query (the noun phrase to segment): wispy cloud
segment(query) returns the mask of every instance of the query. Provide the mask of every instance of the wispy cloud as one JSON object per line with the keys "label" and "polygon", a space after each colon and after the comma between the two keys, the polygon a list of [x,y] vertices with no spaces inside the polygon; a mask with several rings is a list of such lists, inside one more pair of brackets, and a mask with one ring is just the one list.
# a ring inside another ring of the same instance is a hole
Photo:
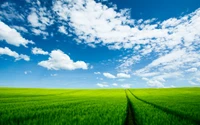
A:
{"label": "wispy cloud", "polygon": [[35,43],[22,37],[21,34],[14,29],[10,27],[4,23],[0,21],[0,28],[1,26],[0,31],[0,43],[3,39],[4,40],[9,44],[13,45],[18,46],[22,45],[26,47],[26,45],[30,43],[30,44],[34,44]]}
{"label": "wispy cloud", "polygon": [[94,72],[95,75],[97,75],[101,74],[101,72]]}
{"label": "wispy cloud", "polygon": [[123,73],[118,73],[117,76],[119,78],[130,78],[131,76],[129,74]]}
{"label": "wispy cloud", "polygon": [[29,56],[22,54],[18,54],[17,52],[13,51],[7,47],[4,48],[0,47],[0,55],[7,55],[15,58],[16,62],[18,60],[24,59],[22,60],[29,61],[30,60]]}

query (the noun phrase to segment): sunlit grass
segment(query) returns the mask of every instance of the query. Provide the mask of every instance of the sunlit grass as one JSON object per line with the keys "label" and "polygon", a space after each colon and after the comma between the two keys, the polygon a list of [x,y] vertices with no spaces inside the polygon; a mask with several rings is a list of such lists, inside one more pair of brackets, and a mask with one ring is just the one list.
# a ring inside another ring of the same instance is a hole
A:
{"label": "sunlit grass", "polygon": [[[198,124],[200,113],[200,88],[180,88],[176,89],[131,89],[131,91],[137,98],[136,98],[129,92],[128,94],[132,101],[133,106],[135,111],[136,117],[138,124],[147,125],[159,125],[163,124],[168,125],[185,125]],[[140,100],[136,99],[138,98],[142,100]]]}
{"label": "sunlit grass", "polygon": [[74,125],[78,124],[81,125],[102,125],[106,124],[115,125],[119,125],[123,124],[126,116],[126,99],[125,95],[124,90],[65,90],[57,89],[59,90],[53,89],[0,89],[0,122],[2,125],[17,124],[27,125],[29,124],[34,125],[32,124],[51,125],[59,124]]}

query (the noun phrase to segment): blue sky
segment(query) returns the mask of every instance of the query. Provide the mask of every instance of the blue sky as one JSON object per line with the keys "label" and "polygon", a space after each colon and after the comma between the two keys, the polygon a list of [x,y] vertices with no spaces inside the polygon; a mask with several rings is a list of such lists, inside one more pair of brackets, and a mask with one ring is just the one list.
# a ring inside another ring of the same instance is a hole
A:
{"label": "blue sky", "polygon": [[0,86],[19,87],[34,87],[57,88],[127,88],[131,87],[138,88],[157,87],[161,88],[166,87],[200,86],[200,50],[199,46],[200,42],[200,4],[199,0],[169,0],[165,1],[155,0],[112,0],[103,0],[99,1],[89,0],[50,0],[46,1],[32,0],[0,0]]}

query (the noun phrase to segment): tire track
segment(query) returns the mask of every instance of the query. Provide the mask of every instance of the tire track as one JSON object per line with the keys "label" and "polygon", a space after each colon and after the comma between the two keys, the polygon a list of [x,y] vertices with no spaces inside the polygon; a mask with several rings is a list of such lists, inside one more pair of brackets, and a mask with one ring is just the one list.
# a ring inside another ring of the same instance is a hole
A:
{"label": "tire track", "polygon": [[175,116],[180,118],[181,119],[186,119],[198,125],[200,125],[200,120],[192,118],[193,117],[188,116],[183,114],[169,109],[155,104],[144,100],[140,98],[139,98],[135,95],[128,89],[128,90],[131,94],[133,96],[137,99],[141,101],[154,107],[160,110],[161,110],[166,113],[171,114]]}
{"label": "tire track", "polygon": [[127,112],[126,119],[124,125],[137,125],[136,122],[135,116],[132,105],[129,98],[127,93],[125,89],[125,91],[127,100]]}

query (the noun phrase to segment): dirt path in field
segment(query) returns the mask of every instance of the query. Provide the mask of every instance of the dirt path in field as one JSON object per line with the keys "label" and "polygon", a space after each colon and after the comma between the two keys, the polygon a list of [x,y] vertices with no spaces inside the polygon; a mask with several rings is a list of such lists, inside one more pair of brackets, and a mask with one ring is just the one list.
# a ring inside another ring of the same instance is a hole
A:
{"label": "dirt path in field", "polygon": [[128,90],[132,95],[133,96],[137,99],[141,101],[154,107],[158,109],[163,111],[164,112],[168,114],[171,114],[181,119],[186,119],[194,123],[195,124],[200,125],[200,120],[196,119],[193,118],[187,115],[185,115],[183,114],[169,109],[158,105],[152,103],[139,98],[135,95],[128,89]]}
{"label": "dirt path in field", "polygon": [[126,90],[125,90],[127,101],[127,114],[126,118],[125,125],[137,125],[136,122],[135,116],[134,113],[133,108],[131,104],[130,100],[127,94]]}

